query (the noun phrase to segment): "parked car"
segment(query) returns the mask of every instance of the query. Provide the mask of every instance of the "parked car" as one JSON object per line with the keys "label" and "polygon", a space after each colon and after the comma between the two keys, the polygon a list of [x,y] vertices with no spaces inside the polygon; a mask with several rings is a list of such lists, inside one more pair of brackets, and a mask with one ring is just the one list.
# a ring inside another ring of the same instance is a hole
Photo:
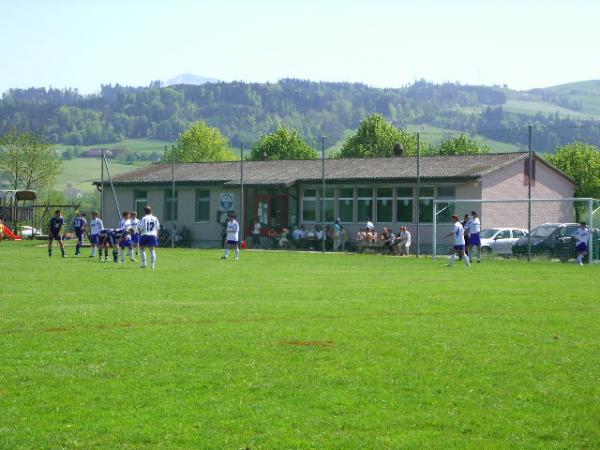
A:
{"label": "parked car", "polygon": [[482,253],[491,253],[499,255],[511,255],[513,246],[519,239],[527,236],[527,230],[516,228],[492,228],[484,230],[480,233],[481,245],[481,249]]}
{"label": "parked car", "polygon": [[24,238],[31,238],[32,234],[34,236],[40,235],[42,233],[38,230],[30,226],[20,226],[19,229],[18,234],[22,236]]}
{"label": "parked car", "polygon": [[[531,251],[532,255],[550,258],[558,258],[564,261],[576,257],[575,241],[572,237],[574,233],[580,225],[576,223],[545,223],[535,228],[531,233]],[[520,238],[513,246],[512,251],[513,255],[518,256],[526,256],[528,253],[528,237]]]}

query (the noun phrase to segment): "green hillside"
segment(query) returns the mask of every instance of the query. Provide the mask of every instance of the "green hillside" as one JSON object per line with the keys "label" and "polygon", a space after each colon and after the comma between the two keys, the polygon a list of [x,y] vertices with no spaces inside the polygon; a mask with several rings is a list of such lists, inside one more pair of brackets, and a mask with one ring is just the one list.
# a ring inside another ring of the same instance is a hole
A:
{"label": "green hillside", "polygon": [[[100,158],[75,158],[75,159],[63,161],[63,171],[57,178],[54,184],[54,189],[61,192],[70,189],[78,190],[86,193],[90,193],[95,191],[92,181],[100,179],[101,175],[101,165]],[[126,172],[131,171],[150,163],[148,162],[142,162],[131,164],[109,161],[109,167],[111,175],[114,176]]]}
{"label": "green hillside", "polygon": [[570,102],[578,106],[578,112],[600,116],[600,80],[589,80],[578,82],[570,83],[539,89],[535,89],[530,91],[545,98],[555,98],[561,101]]}

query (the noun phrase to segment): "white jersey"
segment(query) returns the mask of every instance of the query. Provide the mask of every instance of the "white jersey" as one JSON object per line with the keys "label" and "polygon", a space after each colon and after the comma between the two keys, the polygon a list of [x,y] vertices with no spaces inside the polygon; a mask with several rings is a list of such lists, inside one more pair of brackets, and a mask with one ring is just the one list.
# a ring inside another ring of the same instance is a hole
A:
{"label": "white jersey", "polygon": [[237,221],[236,220],[232,220],[227,223],[227,241],[238,241],[239,225]]}
{"label": "white jersey", "polygon": [[102,220],[99,218],[95,218],[97,219],[92,219],[90,222],[90,234],[93,235],[98,235],[104,228]]}
{"label": "white jersey", "polygon": [[409,231],[404,231],[399,234],[400,239],[403,240],[405,245],[410,246],[411,244],[411,235]]}
{"label": "white jersey", "polygon": [[474,217],[476,218],[471,218],[468,223],[468,226],[470,234],[476,234],[480,233],[481,226],[479,217]]}
{"label": "white jersey", "polygon": [[160,228],[160,226],[158,218],[150,214],[144,216],[140,222],[139,228],[141,235],[153,236],[158,237],[158,233]]}
{"label": "white jersey", "polygon": [[587,244],[588,244],[590,235],[589,229],[587,227],[586,229],[578,228],[573,234],[573,235],[576,239],[576,245],[578,245],[582,243]]}
{"label": "white jersey", "polygon": [[454,244],[456,246],[465,246],[464,229],[461,223],[457,221],[457,222],[453,224],[453,228]]}
{"label": "white jersey", "polygon": [[131,223],[130,219],[121,219],[119,224],[119,228],[124,230],[126,231],[123,235],[123,239],[128,240],[130,239],[130,236],[128,232],[127,232],[131,227]]}
{"label": "white jersey", "polygon": [[130,228],[133,228],[135,232],[135,233],[139,233],[140,229],[139,231],[140,220],[136,218],[130,220],[131,224],[130,223]]}

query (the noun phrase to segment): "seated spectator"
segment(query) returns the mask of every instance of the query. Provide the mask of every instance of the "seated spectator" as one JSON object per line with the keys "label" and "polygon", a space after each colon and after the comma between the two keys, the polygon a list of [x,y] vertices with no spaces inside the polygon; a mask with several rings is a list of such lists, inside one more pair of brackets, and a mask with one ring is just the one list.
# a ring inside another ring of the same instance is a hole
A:
{"label": "seated spectator", "polygon": [[357,251],[362,252],[364,248],[368,243],[367,233],[365,228],[360,228],[356,235],[356,239]]}
{"label": "seated spectator", "polygon": [[288,238],[289,232],[288,228],[284,227],[283,228],[281,234],[279,238],[279,247],[283,249],[289,249],[290,245],[290,241]]}
{"label": "seated spectator", "polygon": [[390,228],[384,227],[379,237],[380,245],[382,254],[390,253],[394,253],[394,248],[395,236]]}
{"label": "seated spectator", "polygon": [[267,234],[268,239],[269,243],[269,248],[277,248],[278,246],[278,241],[280,237],[280,233],[278,231],[276,227],[271,227],[273,228],[270,228]]}

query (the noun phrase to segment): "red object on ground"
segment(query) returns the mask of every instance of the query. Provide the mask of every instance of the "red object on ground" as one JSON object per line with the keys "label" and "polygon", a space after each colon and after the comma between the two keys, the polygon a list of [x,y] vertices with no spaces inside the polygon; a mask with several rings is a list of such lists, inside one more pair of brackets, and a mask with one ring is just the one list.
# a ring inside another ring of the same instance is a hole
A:
{"label": "red object on ground", "polygon": [[20,236],[15,235],[9,228],[5,226],[4,229],[4,234],[10,238],[14,240],[22,240],[22,237]]}
{"label": "red object on ground", "polygon": [[247,249],[247,243],[244,239],[241,243],[241,249]]}

